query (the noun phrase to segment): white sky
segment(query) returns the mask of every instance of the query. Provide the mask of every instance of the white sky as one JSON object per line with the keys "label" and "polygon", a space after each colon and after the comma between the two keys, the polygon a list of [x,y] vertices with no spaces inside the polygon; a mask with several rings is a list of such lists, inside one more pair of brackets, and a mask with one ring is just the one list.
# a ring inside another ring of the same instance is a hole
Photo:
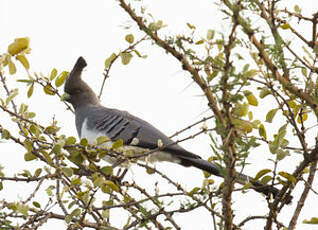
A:
{"label": "white sky", "polygon": [[[104,60],[111,54],[127,47],[127,43],[124,39],[126,34],[133,33],[136,39],[143,36],[115,0],[98,0],[94,1],[82,0],[41,0],[0,0],[0,26],[1,30],[0,45],[0,53],[6,52],[7,46],[17,37],[30,36],[32,52],[29,58],[31,65],[31,72],[41,72],[47,75],[54,67],[61,71],[71,69],[78,56],[86,58],[88,65],[83,77],[92,87],[98,93],[103,76]],[[150,122],[169,135],[210,114],[205,112],[206,106],[206,100],[201,96],[201,91],[193,84],[189,86],[191,80],[187,73],[183,72],[179,63],[156,46],[147,44],[138,48],[140,53],[148,55],[147,59],[134,58],[128,66],[122,66],[119,61],[112,69],[102,97],[102,105],[125,110]],[[202,36],[206,36],[206,30],[211,28],[217,30],[222,31],[227,29],[221,15],[216,11],[217,7],[210,1],[203,0],[189,1],[161,1],[149,0],[146,5],[155,18],[163,20],[168,26],[164,31],[174,34],[187,31],[186,21],[194,25],[202,32]],[[65,110],[65,106],[54,97],[46,96],[38,86],[34,95],[31,99],[25,99],[25,92],[21,91],[18,100],[29,104],[30,110],[37,113],[37,121],[47,126],[54,116],[62,128],[61,133],[68,135],[76,136],[73,114]],[[194,168],[186,169],[169,163],[158,164],[158,168],[174,178],[189,190],[194,186],[200,186],[202,173]],[[262,208],[266,206],[264,199],[254,192],[250,192],[246,195],[234,196],[234,208],[239,211],[235,214],[239,220],[248,215],[262,214]],[[6,167],[6,172],[10,173],[18,167],[34,168],[36,163],[27,163],[23,161],[24,150],[16,150],[12,144],[1,144],[6,156],[1,158],[0,164]],[[186,148],[205,158],[211,155],[208,138],[203,136],[181,144]],[[200,212],[196,212],[191,215],[192,221],[185,219],[184,229],[211,229],[211,219],[206,216],[202,216]],[[271,167],[271,164],[260,159],[258,153],[250,155],[253,164],[246,169],[253,176],[260,168]],[[0,193],[0,199],[8,198],[24,197],[25,188],[21,187],[9,194]],[[318,9],[318,4],[316,0],[306,0],[306,6],[302,9],[310,15],[313,9]],[[21,87],[15,80],[26,77],[23,71],[8,80],[10,88]],[[288,217],[294,209],[295,203],[285,209],[281,221]],[[264,223],[260,221],[254,221],[252,225],[247,225],[247,229],[260,229]],[[135,169],[132,175],[136,181],[145,176],[143,171]],[[309,207],[301,214],[307,218],[315,215]],[[142,183],[155,183],[147,175]],[[312,226],[299,224],[299,229],[312,229]],[[125,30],[122,26],[127,24],[134,25],[131,29]],[[1,124],[6,121],[7,117],[0,117]],[[56,229],[58,225],[53,227],[41,229]],[[64,226],[59,222],[59,226]],[[22,70],[21,66],[17,67]]]}

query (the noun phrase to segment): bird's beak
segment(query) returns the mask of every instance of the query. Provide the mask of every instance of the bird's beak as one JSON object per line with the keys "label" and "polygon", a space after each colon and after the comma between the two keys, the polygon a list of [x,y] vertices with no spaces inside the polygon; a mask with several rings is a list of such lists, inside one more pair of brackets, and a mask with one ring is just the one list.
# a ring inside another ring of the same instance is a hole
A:
{"label": "bird's beak", "polygon": [[71,98],[70,94],[69,94],[65,92],[61,97],[61,101],[69,101],[70,97]]}

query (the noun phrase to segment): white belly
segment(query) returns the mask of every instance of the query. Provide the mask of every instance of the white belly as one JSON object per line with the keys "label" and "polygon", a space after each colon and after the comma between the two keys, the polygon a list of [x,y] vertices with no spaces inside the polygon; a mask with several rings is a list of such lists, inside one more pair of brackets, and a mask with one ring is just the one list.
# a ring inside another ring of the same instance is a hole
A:
{"label": "white belly", "polygon": [[[139,161],[140,160],[141,160],[152,163],[158,161],[167,161],[176,163],[180,163],[180,160],[174,157],[169,153],[167,153],[162,151],[158,151],[152,153],[145,157],[140,157]],[[105,134],[100,132],[97,130],[89,130],[87,127],[87,119],[85,119],[82,126],[81,130],[81,134],[80,138],[86,138],[89,144],[96,144],[96,139],[101,136],[105,136]],[[131,145],[125,145],[115,150],[120,153],[121,153],[125,156],[134,156],[146,154],[149,150],[150,149],[146,149],[139,147]],[[108,162],[112,164],[116,163],[117,159],[113,157],[107,156],[106,155],[103,159]],[[103,148],[111,149],[113,142],[109,141],[104,143],[100,146]],[[126,165],[121,165],[125,167],[130,164],[124,164]]]}

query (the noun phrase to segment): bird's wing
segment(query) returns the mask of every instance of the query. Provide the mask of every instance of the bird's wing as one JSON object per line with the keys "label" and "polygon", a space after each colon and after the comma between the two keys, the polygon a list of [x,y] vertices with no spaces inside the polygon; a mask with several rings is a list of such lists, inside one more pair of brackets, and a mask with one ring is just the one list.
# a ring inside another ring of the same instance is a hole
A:
{"label": "bird's wing", "polygon": [[187,160],[192,159],[200,159],[199,156],[187,151],[177,144],[163,133],[147,122],[126,112],[115,109],[111,109],[104,107],[100,106],[96,106],[91,108],[89,113],[87,113],[87,124],[89,129],[93,129],[106,136],[113,141],[120,139],[122,139],[125,145],[131,145],[143,148],[150,149],[154,149],[158,147],[158,140],[161,140],[164,147],[161,151],[169,153],[184,162],[185,166]]}

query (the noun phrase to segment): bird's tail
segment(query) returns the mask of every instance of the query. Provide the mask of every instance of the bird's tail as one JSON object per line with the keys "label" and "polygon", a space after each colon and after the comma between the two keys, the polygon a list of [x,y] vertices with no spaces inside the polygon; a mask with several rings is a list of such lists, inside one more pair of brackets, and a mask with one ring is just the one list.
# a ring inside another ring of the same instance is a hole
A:
{"label": "bird's tail", "polygon": [[[264,194],[268,197],[273,196],[274,198],[279,194],[280,190],[271,185],[266,185],[258,181],[257,181],[251,177],[241,173],[237,172],[236,173],[235,182],[241,184],[241,185],[245,185],[250,182],[251,184],[251,188],[260,193]],[[193,159],[187,159],[187,163],[190,163],[190,165],[200,169],[208,172],[216,176],[220,177],[224,177],[224,169],[223,169],[217,165],[205,160],[199,158],[197,159],[191,158]],[[287,204],[291,202],[292,198],[291,196],[285,198],[285,201]]]}

